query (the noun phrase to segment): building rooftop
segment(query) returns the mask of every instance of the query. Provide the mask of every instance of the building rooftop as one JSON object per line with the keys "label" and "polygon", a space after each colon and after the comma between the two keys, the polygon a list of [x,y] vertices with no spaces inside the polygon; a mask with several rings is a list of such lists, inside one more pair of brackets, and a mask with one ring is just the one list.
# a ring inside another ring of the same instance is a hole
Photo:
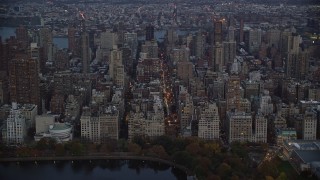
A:
{"label": "building rooftop", "polygon": [[30,111],[34,109],[35,107],[36,109],[36,105],[32,104],[23,104],[21,107],[21,109]]}
{"label": "building rooftop", "polygon": [[297,133],[295,129],[293,128],[283,128],[285,129],[281,129],[279,134],[284,135],[296,135]]}
{"label": "building rooftop", "polygon": [[320,141],[304,140],[288,140],[290,141],[285,141],[284,145],[293,150],[304,150],[313,151],[317,150],[315,151],[320,151]]}
{"label": "building rooftop", "polygon": [[64,123],[56,123],[52,126],[50,126],[50,130],[64,130],[68,129],[72,127],[70,124]]}
{"label": "building rooftop", "polygon": [[320,150],[311,151],[309,150],[297,150],[295,151],[302,160],[306,163],[314,162],[316,161],[320,161]]}
{"label": "building rooftop", "polygon": [[[31,111],[32,110],[37,107],[35,104],[17,104],[18,109],[23,110]],[[5,104],[4,105],[0,107],[0,111],[3,110],[1,111],[6,111],[11,110],[12,106],[13,105]]]}

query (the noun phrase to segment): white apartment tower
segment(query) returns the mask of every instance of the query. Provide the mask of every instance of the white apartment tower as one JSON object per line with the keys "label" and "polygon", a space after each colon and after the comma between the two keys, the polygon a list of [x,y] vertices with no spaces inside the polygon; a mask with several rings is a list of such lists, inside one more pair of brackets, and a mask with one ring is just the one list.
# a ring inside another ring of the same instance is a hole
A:
{"label": "white apartment tower", "polygon": [[255,130],[254,139],[253,141],[257,142],[261,142],[266,143],[267,141],[267,119],[260,113],[259,112],[256,116],[255,121]]}
{"label": "white apartment tower", "polygon": [[96,143],[100,143],[100,128],[99,117],[92,117],[89,115],[83,115],[80,120],[81,124],[81,137],[83,140],[90,141]]}
{"label": "white apartment tower", "polygon": [[313,110],[307,109],[304,115],[302,131],[303,139],[306,140],[316,140],[317,124],[317,119],[316,112],[312,111]]}
{"label": "white apartment tower", "polygon": [[109,107],[105,109],[105,111],[101,114],[99,118],[100,126],[100,137],[102,142],[106,141],[109,139],[114,139],[118,140],[119,138],[119,112],[116,108],[115,106],[109,106]]}
{"label": "white apartment tower", "polygon": [[260,105],[261,113],[265,115],[267,115],[273,113],[273,105],[271,100],[271,96],[270,96],[268,91],[265,91],[263,95],[260,98]]}
{"label": "white apartment tower", "polygon": [[229,111],[227,114],[227,135],[229,143],[236,141],[242,142],[251,141],[252,141],[252,117],[250,113],[240,112],[235,112]]}
{"label": "white apartment tower", "polygon": [[6,125],[7,129],[6,134],[6,142],[9,144],[20,144],[24,142],[24,139],[27,133],[26,132],[26,120],[21,111],[18,109],[17,104],[16,102],[12,103],[12,108],[10,112],[10,114],[6,121]]}
{"label": "white apartment tower", "polygon": [[104,142],[110,139],[116,139],[116,141],[119,137],[119,112],[116,108],[115,106],[110,106],[106,108],[102,108],[101,111],[94,113],[90,112],[90,110],[88,107],[84,108],[84,115],[80,118],[81,124],[81,137],[85,140],[90,141],[95,143],[99,143]]}
{"label": "white apartment tower", "polygon": [[218,108],[216,104],[217,103],[208,103],[210,104],[206,104],[203,108],[200,115],[200,118],[198,126],[198,137],[205,139],[211,140],[214,139],[219,139],[219,132],[220,130],[219,125],[220,121],[219,117]]}

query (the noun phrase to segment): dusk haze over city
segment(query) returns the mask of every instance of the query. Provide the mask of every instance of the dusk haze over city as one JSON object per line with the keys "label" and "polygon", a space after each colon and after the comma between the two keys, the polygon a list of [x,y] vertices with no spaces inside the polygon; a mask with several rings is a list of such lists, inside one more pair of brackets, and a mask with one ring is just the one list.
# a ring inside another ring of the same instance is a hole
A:
{"label": "dusk haze over city", "polygon": [[90,180],[103,179],[126,180],[320,180],[320,0],[0,0],[0,180],[48,180],[65,179]]}

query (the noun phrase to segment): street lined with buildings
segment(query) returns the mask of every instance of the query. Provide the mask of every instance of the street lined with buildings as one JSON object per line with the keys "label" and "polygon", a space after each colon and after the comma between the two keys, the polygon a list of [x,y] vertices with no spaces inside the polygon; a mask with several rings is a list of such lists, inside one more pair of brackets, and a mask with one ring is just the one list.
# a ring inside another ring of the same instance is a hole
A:
{"label": "street lined with buildings", "polygon": [[[163,136],[182,138],[195,137],[210,141],[218,141],[226,147],[238,142],[267,144],[277,146],[290,162],[299,171],[318,171],[320,152],[319,144],[320,130],[320,36],[319,28],[320,24],[318,6],[311,3],[298,5],[294,2],[282,1],[275,3],[214,1],[171,1],[150,3],[115,1],[109,3],[65,1],[21,2],[0,4],[0,21],[2,26],[15,26],[15,36],[1,38],[0,51],[0,126],[2,142],[8,145],[23,145],[46,138],[52,138],[61,143],[76,140],[99,144],[103,144],[115,140],[123,139],[133,142],[139,137],[147,141]],[[55,37],[64,38],[67,42],[67,48],[61,48],[53,42]],[[293,150],[286,154],[287,144],[295,144]],[[262,162],[271,158],[275,153],[266,154]],[[18,19],[14,25],[10,18]],[[303,147],[311,145],[312,151]]]}

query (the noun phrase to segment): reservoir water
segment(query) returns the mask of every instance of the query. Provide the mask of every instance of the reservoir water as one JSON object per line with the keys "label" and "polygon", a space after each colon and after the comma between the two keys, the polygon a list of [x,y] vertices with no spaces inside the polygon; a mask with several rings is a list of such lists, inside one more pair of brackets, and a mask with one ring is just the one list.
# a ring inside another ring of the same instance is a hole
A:
{"label": "reservoir water", "polygon": [[0,179],[5,180],[57,180],[62,179],[91,180],[127,180],[125,179],[134,180],[172,180],[176,179],[183,180],[188,178],[185,173],[173,167],[155,162],[151,162],[134,160],[98,160],[92,161],[84,160],[78,161],[61,161],[57,162],[47,161],[33,162],[7,163],[0,163]]}

